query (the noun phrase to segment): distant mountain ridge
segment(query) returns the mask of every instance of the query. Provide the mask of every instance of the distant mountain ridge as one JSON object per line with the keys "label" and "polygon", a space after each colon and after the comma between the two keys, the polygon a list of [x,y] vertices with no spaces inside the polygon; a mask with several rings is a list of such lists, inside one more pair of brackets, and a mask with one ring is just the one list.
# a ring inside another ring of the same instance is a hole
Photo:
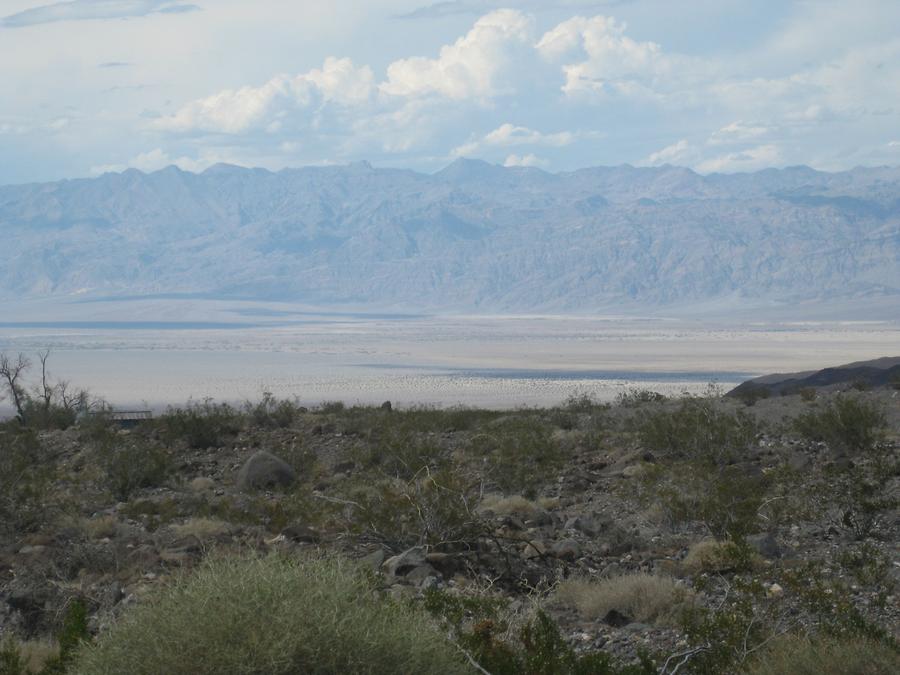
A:
{"label": "distant mountain ridge", "polygon": [[763,392],[767,395],[785,395],[795,393],[805,389],[835,389],[847,387],[880,388],[900,388],[900,356],[856,362],[807,372],[772,374],[745,381],[726,394],[738,398]]}
{"label": "distant mountain ridge", "polygon": [[554,174],[534,168],[506,168],[475,160],[459,160],[433,175],[366,164],[267,171],[218,164],[197,175],[171,167],[149,174],[134,170],[87,179],[0,187],[0,299],[177,293],[328,304],[342,303],[478,311],[583,311],[620,306],[655,308],[702,303],[750,304],[876,300],[881,306],[900,308],[900,168],[861,168],[830,174],[803,167],[706,177],[683,167],[599,167]]}

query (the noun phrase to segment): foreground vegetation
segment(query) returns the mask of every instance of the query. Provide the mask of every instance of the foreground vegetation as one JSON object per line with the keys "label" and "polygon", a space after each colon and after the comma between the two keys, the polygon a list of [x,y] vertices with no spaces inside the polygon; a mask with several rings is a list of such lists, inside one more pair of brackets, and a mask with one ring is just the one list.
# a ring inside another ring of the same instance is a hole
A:
{"label": "foreground vegetation", "polygon": [[900,410],[892,391],[850,391],[754,400],[749,404],[710,395],[669,400],[651,392],[627,391],[611,406],[578,394],[556,408],[508,411],[350,406],[335,402],[311,408],[270,397],[238,407],[206,401],[177,408],[128,430],[120,428],[86,394],[74,405],[53,394],[46,400],[17,381],[22,413],[0,427],[0,674],[105,673],[485,672],[492,673],[892,673],[898,670],[897,564]]}

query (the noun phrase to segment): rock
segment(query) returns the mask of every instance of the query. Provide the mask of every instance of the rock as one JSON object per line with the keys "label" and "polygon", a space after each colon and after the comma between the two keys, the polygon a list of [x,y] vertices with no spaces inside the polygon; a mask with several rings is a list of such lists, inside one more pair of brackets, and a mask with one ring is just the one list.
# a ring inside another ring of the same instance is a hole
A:
{"label": "rock", "polygon": [[413,570],[427,564],[425,548],[420,546],[416,546],[409,549],[384,561],[381,567],[382,571],[389,577],[404,577]]}
{"label": "rock", "polygon": [[416,567],[406,573],[404,576],[405,581],[416,586],[423,586],[429,578],[435,578],[439,576],[436,570],[428,564],[424,564]]}
{"label": "rock", "polygon": [[602,621],[606,624],[616,628],[620,628],[632,623],[632,619],[615,609],[610,609],[603,618]]}
{"label": "rock", "polygon": [[573,539],[565,539],[554,544],[552,551],[554,556],[562,560],[572,562],[581,555],[581,548],[579,543]]}
{"label": "rock", "polygon": [[159,556],[162,561],[170,564],[183,565],[188,564],[197,560],[202,556],[202,543],[195,535],[188,535],[173,542],[161,552]]}
{"label": "rock", "polygon": [[240,490],[285,488],[291,485],[296,479],[296,473],[288,464],[276,456],[264,451],[257,451],[244,464],[237,475],[237,485]]}
{"label": "rock", "polygon": [[746,538],[747,543],[757,552],[762,556],[769,559],[776,559],[784,557],[790,552],[788,548],[780,544],[771,533],[765,533],[763,534],[753,535]]}
{"label": "rock", "polygon": [[307,526],[303,525],[291,525],[282,530],[281,535],[290,541],[308,543],[317,543],[321,538],[318,532]]}
{"label": "rock", "polygon": [[540,557],[546,554],[547,548],[543,542],[539,540],[535,540],[530,542],[526,545],[522,555],[523,558],[528,559],[532,559]]}
{"label": "rock", "polygon": [[202,476],[194,479],[189,483],[190,489],[194,492],[203,492],[212,491],[215,487],[215,483],[211,478]]}
{"label": "rock", "polygon": [[382,403],[380,407],[383,410],[388,412],[392,411],[392,405],[391,401],[387,400]]}
{"label": "rock", "polygon": [[784,589],[778,583],[773,583],[767,587],[766,593],[767,597],[771,598],[775,598],[780,597],[784,594]]}
{"label": "rock", "polygon": [[386,553],[383,548],[379,548],[362,557],[359,562],[364,566],[374,571],[380,570],[387,557]]}
{"label": "rock", "polygon": [[426,562],[439,572],[444,578],[450,578],[456,573],[460,566],[460,560],[455,556],[447,553],[437,552],[431,552],[426,555]]}
{"label": "rock", "polygon": [[568,519],[565,524],[565,529],[579,531],[591,537],[596,537],[603,530],[603,526],[590,516],[579,515]]}

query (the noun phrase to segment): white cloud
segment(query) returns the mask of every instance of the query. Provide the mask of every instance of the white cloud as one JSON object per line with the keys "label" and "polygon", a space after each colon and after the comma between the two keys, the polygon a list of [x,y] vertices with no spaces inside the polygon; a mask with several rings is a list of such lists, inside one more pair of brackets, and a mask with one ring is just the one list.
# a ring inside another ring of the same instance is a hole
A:
{"label": "white cloud", "polygon": [[696,165],[696,170],[702,173],[747,171],[754,171],[764,168],[776,166],[782,163],[782,154],[780,148],[774,144],[765,144],[744,150],[730,153],[703,161]]}
{"label": "white cloud", "polygon": [[891,148],[900,148],[900,141],[892,141],[888,142],[887,146]]}
{"label": "white cloud", "polygon": [[469,99],[488,99],[506,91],[503,75],[515,65],[513,56],[516,51],[526,46],[532,32],[533,18],[515,10],[501,9],[490,13],[478,19],[472,29],[453,44],[442,47],[437,59],[414,57],[395,61],[388,66],[387,80],[380,85],[381,91],[388,95],[407,97],[437,95],[456,100]]}
{"label": "white cloud", "polygon": [[652,98],[674,88],[678,81],[691,75],[699,64],[686,57],[666,55],[659,44],[649,41],[637,42],[625,34],[626,25],[612,17],[598,16],[589,18],[577,16],[563,22],[542,36],[535,47],[545,60],[553,62],[561,61],[576,51],[584,60],[566,63],[561,66],[566,80],[561,90],[569,96],[584,94],[618,94],[630,97]]}
{"label": "white cloud", "polygon": [[508,155],[504,162],[504,167],[535,167],[545,165],[546,163],[535,155],[530,153],[526,155],[520,155],[512,154]]}
{"label": "white cloud", "polygon": [[200,9],[196,5],[177,0],[69,0],[31,8],[0,19],[0,26],[11,28],[18,28],[55,22],[106,19],[117,19],[144,16],[155,13],[181,13],[194,11]]}
{"label": "white cloud", "polygon": [[756,139],[769,133],[770,129],[761,125],[749,124],[739,121],[735,121],[721,128],[712,134],[707,142],[712,145],[716,145]]}
{"label": "white cloud", "polygon": [[185,171],[198,172],[202,171],[217,163],[226,162],[233,164],[240,164],[240,162],[233,159],[224,157],[214,152],[201,153],[200,157],[196,159],[185,157],[172,158],[160,148],[137,155],[124,164],[100,165],[91,167],[91,175],[100,175],[104,173],[118,173],[130,168],[136,169],[147,173],[156,171],[173,165]]}
{"label": "white cloud", "polygon": [[691,147],[687,139],[682,139],[650,155],[640,164],[655,166],[671,163],[684,162],[693,152]]}
{"label": "white cloud", "polygon": [[345,106],[360,105],[369,100],[374,92],[374,74],[368,66],[356,67],[351,60],[328,57],[320,69],[315,69],[292,78],[282,75],[274,77],[260,87],[243,87],[237,90],[229,89],[185,105],[173,115],[162,117],[151,122],[150,127],[158,130],[178,132],[202,131],[234,134],[256,129],[278,131],[281,127],[278,119],[315,104],[332,103]]}
{"label": "white cloud", "polygon": [[505,123],[480,138],[473,139],[451,151],[451,156],[456,157],[472,156],[485,148],[497,147],[530,146],[561,147],[568,146],[578,138],[579,134],[567,131],[552,133],[544,133],[522,126],[517,126],[510,123]]}

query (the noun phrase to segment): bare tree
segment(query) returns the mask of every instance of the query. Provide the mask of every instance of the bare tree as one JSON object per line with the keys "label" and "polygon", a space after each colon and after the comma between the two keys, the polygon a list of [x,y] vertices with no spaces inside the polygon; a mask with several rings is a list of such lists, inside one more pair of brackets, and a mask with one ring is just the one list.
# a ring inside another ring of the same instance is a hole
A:
{"label": "bare tree", "polygon": [[20,422],[25,423],[25,408],[28,398],[27,393],[21,381],[23,374],[30,368],[31,363],[25,355],[20,353],[14,362],[7,354],[0,354],[0,377],[7,390],[7,395],[11,398]]}
{"label": "bare tree", "polygon": [[51,407],[53,400],[55,387],[50,384],[49,379],[49,374],[47,368],[47,364],[50,354],[50,348],[38,353],[38,357],[41,367],[41,380],[38,392],[43,410],[44,414],[48,413]]}

